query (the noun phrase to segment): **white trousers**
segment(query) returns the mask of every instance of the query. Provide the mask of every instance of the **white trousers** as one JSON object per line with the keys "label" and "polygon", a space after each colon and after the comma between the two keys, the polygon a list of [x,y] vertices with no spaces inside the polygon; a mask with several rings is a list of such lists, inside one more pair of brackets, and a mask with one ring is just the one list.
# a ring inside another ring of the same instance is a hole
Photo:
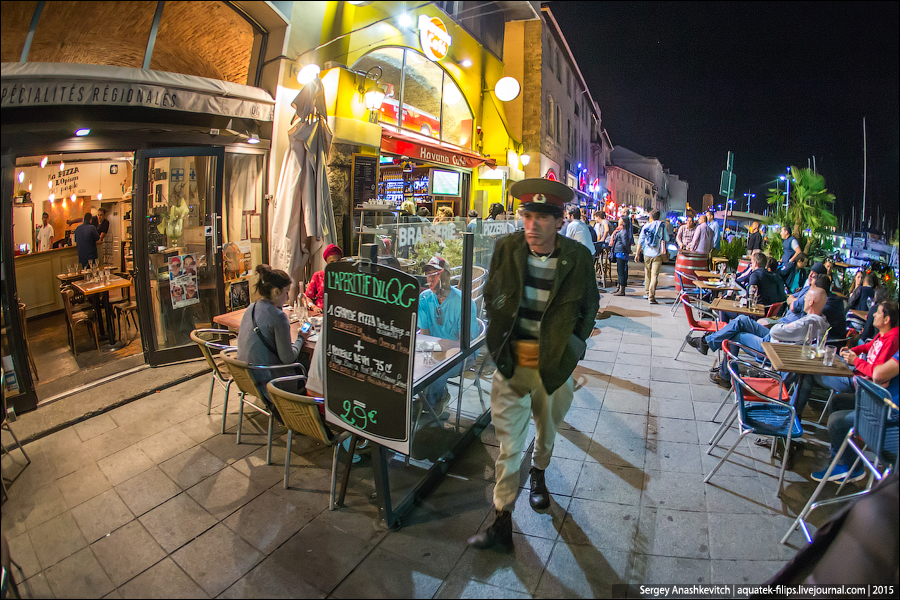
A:
{"label": "white trousers", "polygon": [[558,426],[562,423],[572,403],[574,392],[574,384],[572,376],[552,394],[548,395],[542,383],[538,370],[517,366],[512,377],[507,380],[499,371],[495,371],[491,391],[492,419],[500,445],[500,453],[496,462],[496,482],[493,501],[497,510],[513,510],[519,487],[519,472],[523,451],[526,446],[529,426],[529,418],[533,414],[536,430],[536,437],[532,460],[534,467],[543,470],[547,468],[551,458]]}

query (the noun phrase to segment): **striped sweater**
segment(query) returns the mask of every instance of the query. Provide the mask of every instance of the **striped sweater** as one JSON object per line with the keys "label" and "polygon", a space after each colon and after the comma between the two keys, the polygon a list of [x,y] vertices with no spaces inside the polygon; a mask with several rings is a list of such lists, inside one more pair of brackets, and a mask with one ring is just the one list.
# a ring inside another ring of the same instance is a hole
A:
{"label": "striped sweater", "polygon": [[559,251],[557,247],[549,257],[540,257],[529,253],[524,283],[523,297],[519,305],[518,318],[514,335],[515,339],[539,339],[540,325],[553,286]]}

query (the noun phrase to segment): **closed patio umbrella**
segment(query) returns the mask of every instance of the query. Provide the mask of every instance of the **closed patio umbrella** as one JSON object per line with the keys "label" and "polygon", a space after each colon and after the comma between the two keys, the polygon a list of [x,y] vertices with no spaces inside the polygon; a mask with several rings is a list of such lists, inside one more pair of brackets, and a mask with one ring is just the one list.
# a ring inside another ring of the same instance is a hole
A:
{"label": "closed patio umbrella", "polygon": [[294,280],[289,301],[295,300],[299,292],[298,283],[304,279],[304,269],[314,256],[313,270],[321,270],[325,265],[318,250],[335,241],[335,222],[325,167],[333,136],[327,124],[324,90],[320,79],[315,78],[302,88],[292,103],[298,117],[289,133],[290,147],[284,158],[274,202],[270,240],[270,262],[273,268],[285,270]]}

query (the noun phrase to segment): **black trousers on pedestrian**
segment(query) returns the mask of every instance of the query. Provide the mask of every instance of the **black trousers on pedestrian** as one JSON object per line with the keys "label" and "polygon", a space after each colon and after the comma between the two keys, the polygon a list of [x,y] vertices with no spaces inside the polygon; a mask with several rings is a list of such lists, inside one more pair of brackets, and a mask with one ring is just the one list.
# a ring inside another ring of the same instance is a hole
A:
{"label": "black trousers on pedestrian", "polygon": [[616,258],[617,267],[618,283],[619,286],[623,291],[627,285],[628,275],[628,259]]}

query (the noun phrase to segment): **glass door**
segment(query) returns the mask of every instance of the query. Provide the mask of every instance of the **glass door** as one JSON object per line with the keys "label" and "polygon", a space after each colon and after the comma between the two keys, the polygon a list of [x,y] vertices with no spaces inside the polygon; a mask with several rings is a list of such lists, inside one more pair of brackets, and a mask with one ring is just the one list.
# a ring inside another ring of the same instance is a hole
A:
{"label": "glass door", "polygon": [[224,168],[224,149],[220,147],[139,150],[136,154],[136,192],[134,198],[134,263],[144,352],[149,364],[156,366],[201,356],[199,349],[189,338],[192,329],[213,327],[213,316],[225,312],[221,236],[222,197]]}

